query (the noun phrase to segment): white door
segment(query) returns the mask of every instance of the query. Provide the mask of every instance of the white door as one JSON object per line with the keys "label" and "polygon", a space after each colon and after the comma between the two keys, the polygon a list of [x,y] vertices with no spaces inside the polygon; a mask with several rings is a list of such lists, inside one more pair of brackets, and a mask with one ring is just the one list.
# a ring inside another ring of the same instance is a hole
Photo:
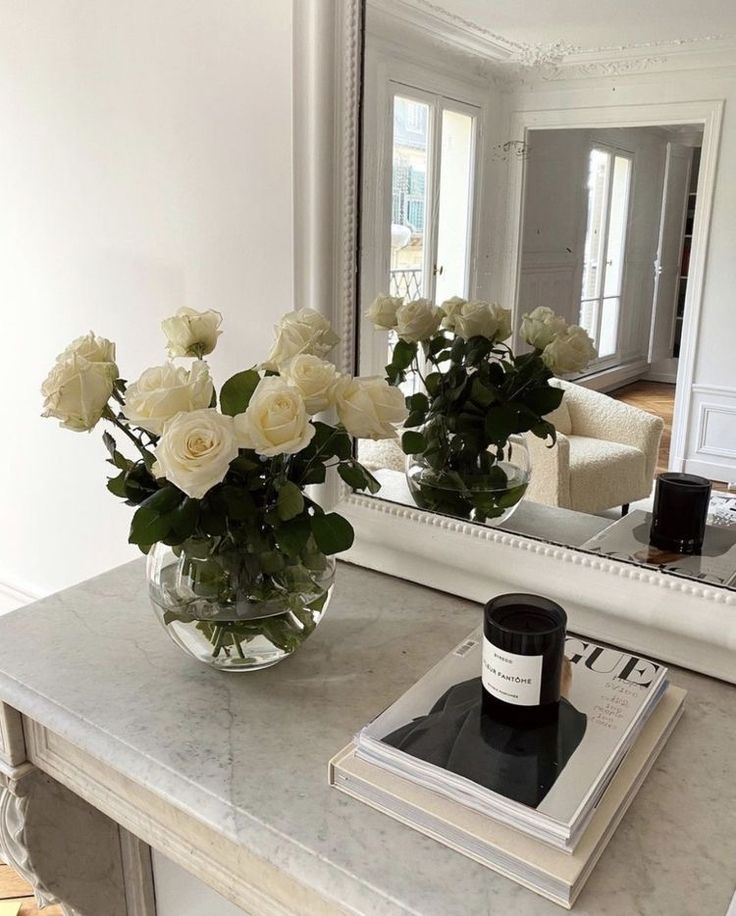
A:
{"label": "white door", "polygon": [[671,358],[673,343],[681,262],[681,255],[687,207],[692,151],[690,147],[670,143],[668,146],[662,205],[658,251],[654,266],[655,282],[649,354],[649,360],[651,364]]}

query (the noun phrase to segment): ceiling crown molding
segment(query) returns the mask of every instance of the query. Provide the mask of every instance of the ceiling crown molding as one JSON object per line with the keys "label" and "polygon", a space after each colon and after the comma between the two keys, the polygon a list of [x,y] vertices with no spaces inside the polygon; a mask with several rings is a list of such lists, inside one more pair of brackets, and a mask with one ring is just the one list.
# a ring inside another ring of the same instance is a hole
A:
{"label": "ceiling crown molding", "polygon": [[496,77],[519,78],[526,81],[615,76],[620,76],[654,70],[726,66],[733,66],[736,62],[736,36],[712,35],[593,47],[575,45],[564,39],[538,43],[526,43],[513,40],[454,13],[432,0],[369,0],[369,10],[380,11],[383,19],[408,26],[419,32],[436,46],[438,41],[463,53],[484,59]]}

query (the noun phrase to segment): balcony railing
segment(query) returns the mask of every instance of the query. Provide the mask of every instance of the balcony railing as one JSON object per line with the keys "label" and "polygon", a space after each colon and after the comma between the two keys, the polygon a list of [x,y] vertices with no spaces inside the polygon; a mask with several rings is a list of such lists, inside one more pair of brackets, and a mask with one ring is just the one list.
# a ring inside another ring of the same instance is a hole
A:
{"label": "balcony railing", "polygon": [[390,294],[393,296],[403,297],[410,301],[420,298],[422,294],[422,271],[420,267],[415,269],[392,269],[390,272]]}

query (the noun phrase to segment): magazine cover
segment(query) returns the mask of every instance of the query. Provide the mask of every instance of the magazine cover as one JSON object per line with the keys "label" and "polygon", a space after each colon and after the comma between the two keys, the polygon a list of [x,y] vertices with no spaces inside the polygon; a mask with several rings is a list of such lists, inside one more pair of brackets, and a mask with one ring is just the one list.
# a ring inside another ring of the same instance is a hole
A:
{"label": "magazine cover", "polygon": [[360,733],[355,743],[358,755],[488,813],[506,809],[509,821],[526,811],[570,828],[559,832],[561,837],[571,834],[576,823],[595,802],[666,685],[666,669],[655,662],[575,636],[567,636],[563,691],[558,722],[540,727],[522,729],[499,723],[481,714],[481,632],[476,631]]}
{"label": "magazine cover", "polygon": [[736,528],[708,525],[700,554],[687,555],[663,550],[648,544],[652,517],[650,513],[634,510],[624,517],[616,521],[594,537],[582,545],[581,549],[618,559],[657,567],[666,572],[694,577],[704,582],[734,587],[736,583]]}

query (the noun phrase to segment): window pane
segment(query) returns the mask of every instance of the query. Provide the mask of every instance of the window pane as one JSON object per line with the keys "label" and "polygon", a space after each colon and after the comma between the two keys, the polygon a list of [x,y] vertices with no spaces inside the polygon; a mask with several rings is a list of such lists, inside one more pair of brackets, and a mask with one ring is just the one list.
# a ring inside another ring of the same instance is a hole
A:
{"label": "window pane", "polygon": [[410,301],[426,294],[423,270],[425,251],[425,228],[428,182],[430,115],[429,105],[406,97],[394,96],[394,111],[392,163],[392,204],[390,290],[392,295],[404,296]]}
{"label": "window pane", "polygon": [[630,159],[617,155],[614,161],[611,194],[605,278],[603,295],[609,297],[621,295],[622,287],[629,189],[629,179],[631,164]]}
{"label": "window pane", "polygon": [[600,358],[614,355],[617,349],[618,327],[620,299],[616,297],[604,299],[602,304],[601,317],[600,337],[598,345],[598,355]]}
{"label": "window pane", "polygon": [[590,154],[588,184],[588,215],[584,254],[584,263],[582,293],[582,300],[600,296],[601,270],[603,254],[602,250],[607,214],[608,187],[611,156],[605,151],[593,149]]}
{"label": "window pane", "polygon": [[439,303],[455,295],[466,296],[468,289],[467,267],[470,232],[473,136],[474,120],[470,115],[445,109],[442,116],[438,238],[437,254],[436,299]]}
{"label": "window pane", "polygon": [[597,335],[597,322],[598,300],[586,300],[581,302],[579,323],[594,340]]}

